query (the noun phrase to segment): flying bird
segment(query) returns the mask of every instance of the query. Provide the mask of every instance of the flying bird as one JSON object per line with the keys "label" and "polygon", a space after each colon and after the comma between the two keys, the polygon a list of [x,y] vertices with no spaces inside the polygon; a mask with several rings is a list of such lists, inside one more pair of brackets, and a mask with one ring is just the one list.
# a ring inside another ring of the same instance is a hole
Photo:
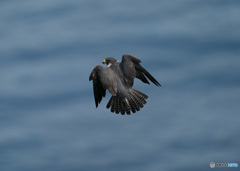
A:
{"label": "flying bird", "polygon": [[118,114],[121,113],[123,116],[126,112],[129,116],[130,112],[134,113],[142,108],[146,103],[147,95],[143,93],[138,90],[133,88],[134,78],[138,78],[145,83],[150,84],[148,79],[152,82],[157,86],[161,86],[159,82],[144,68],[143,68],[139,59],[133,56],[127,54],[123,54],[121,62],[116,60],[115,58],[111,57],[106,58],[103,62],[103,64],[107,64],[106,68],[98,64],[92,71],[89,78],[89,81],[93,80],[93,87],[96,109],[100,103],[102,99],[106,94],[106,90],[108,90],[112,96],[111,97],[106,107],[107,108],[111,108],[111,112]]}

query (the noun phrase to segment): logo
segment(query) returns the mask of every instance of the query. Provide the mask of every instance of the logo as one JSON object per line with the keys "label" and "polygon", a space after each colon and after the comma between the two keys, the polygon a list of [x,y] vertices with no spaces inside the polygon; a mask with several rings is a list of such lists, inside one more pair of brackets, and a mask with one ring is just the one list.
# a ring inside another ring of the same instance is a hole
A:
{"label": "logo", "polygon": [[215,163],[213,162],[211,162],[210,165],[211,168],[214,168],[215,167]]}
{"label": "logo", "polygon": [[238,163],[217,163],[211,162],[210,165],[211,168],[218,167],[238,167]]}

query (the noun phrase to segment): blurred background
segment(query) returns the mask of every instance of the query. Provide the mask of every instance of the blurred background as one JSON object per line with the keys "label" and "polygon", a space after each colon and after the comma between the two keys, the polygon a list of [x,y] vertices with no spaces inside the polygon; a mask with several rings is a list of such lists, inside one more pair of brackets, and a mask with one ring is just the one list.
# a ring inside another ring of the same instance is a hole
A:
{"label": "blurred background", "polygon": [[[209,166],[210,162],[222,163],[233,162],[240,162],[240,152],[239,148],[240,140],[239,114],[240,108],[240,9],[240,0],[170,0],[120,0],[113,1],[107,0],[98,1],[94,0],[43,0],[39,1],[31,0],[13,0],[9,1],[1,0],[0,5],[0,159],[0,170],[8,171],[77,170],[91,171],[96,170],[123,170],[140,171],[179,170],[183,171],[192,170],[212,170]],[[152,84],[148,85],[136,80],[134,87],[150,96],[148,102],[140,112],[127,116],[113,114],[105,107],[110,97],[109,93],[96,110],[95,106],[92,85],[88,80],[91,70],[107,57],[112,56],[119,60],[126,53],[135,56],[142,60],[142,64],[163,86],[159,88]]]}

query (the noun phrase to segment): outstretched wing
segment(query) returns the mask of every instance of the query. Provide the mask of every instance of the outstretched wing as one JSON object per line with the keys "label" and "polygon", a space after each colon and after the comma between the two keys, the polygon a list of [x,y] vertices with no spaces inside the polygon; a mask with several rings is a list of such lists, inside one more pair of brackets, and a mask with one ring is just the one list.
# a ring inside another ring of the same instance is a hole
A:
{"label": "outstretched wing", "polygon": [[102,97],[105,97],[106,93],[106,89],[104,88],[100,78],[100,72],[102,72],[103,67],[99,65],[97,65],[93,70],[90,75],[89,80],[89,81],[93,80],[93,88],[95,101],[96,107],[97,108],[100,103],[102,99]]}
{"label": "outstretched wing", "polygon": [[100,103],[102,99],[102,97],[105,97],[106,93],[106,89],[108,89],[108,90],[112,95],[116,95],[117,91],[117,88],[116,83],[113,78],[115,77],[109,68],[104,68],[103,66],[99,65],[97,65],[93,70],[90,75],[89,77],[89,81],[93,80],[93,88],[95,101],[96,107],[97,108]]}
{"label": "outstretched wing", "polygon": [[144,68],[142,67],[141,62],[139,59],[133,56],[126,54],[125,53],[122,57],[122,61],[120,65],[121,68],[123,72],[124,76],[125,77],[127,82],[132,86],[133,85],[133,81],[135,77],[139,79],[143,82],[149,84],[149,82],[147,79],[147,78],[156,85],[159,86],[161,86],[159,82]]}

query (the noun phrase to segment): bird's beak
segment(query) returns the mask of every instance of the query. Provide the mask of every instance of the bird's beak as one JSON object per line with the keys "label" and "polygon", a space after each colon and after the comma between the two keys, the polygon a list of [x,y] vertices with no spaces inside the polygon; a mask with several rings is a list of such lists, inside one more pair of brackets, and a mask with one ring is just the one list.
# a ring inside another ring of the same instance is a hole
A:
{"label": "bird's beak", "polygon": [[106,60],[102,60],[104,61],[101,63],[106,64]]}

